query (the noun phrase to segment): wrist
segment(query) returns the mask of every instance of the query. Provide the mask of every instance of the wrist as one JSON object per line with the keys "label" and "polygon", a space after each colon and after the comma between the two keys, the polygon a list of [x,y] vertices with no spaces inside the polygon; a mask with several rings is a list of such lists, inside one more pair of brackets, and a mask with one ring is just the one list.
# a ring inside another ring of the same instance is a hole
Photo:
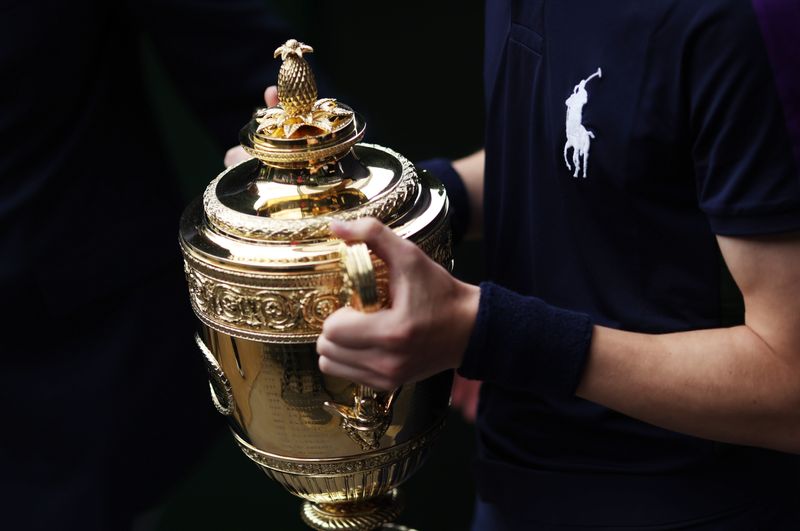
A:
{"label": "wrist", "polygon": [[455,336],[453,342],[453,353],[449,368],[456,369],[461,365],[464,355],[469,343],[477,318],[480,302],[481,292],[480,287],[456,280],[456,292],[454,312],[452,323]]}
{"label": "wrist", "polygon": [[586,314],[552,306],[537,298],[518,294],[490,282],[484,282],[481,286],[481,296],[478,311],[467,347],[458,370],[462,376],[514,388],[536,392],[543,396],[574,397],[587,359],[592,330],[592,318]]}

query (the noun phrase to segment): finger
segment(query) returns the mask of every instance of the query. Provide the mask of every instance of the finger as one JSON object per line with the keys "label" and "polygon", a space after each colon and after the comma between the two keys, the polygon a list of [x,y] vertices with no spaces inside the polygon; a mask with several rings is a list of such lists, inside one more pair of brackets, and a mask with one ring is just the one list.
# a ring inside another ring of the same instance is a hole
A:
{"label": "finger", "polygon": [[451,395],[451,403],[453,407],[461,411],[463,418],[469,422],[474,422],[476,415],[481,383],[480,381],[466,379],[456,374],[454,380]]}
{"label": "finger", "polygon": [[325,356],[320,356],[319,361],[319,367],[322,372],[326,374],[365,385],[382,390],[390,390],[397,387],[380,375],[369,370],[340,363],[332,359]]}
{"label": "finger", "polygon": [[409,380],[407,370],[407,364],[403,357],[382,349],[369,348],[365,349],[354,349],[343,347],[329,341],[321,335],[317,341],[317,351],[321,358],[325,358],[337,364],[342,365],[359,372],[367,372],[372,374],[371,378],[380,380],[380,387],[396,387]]}
{"label": "finger", "polygon": [[229,167],[249,159],[253,158],[251,155],[247,154],[241,146],[237,146],[228,150],[225,155],[224,160],[224,166]]}
{"label": "finger", "polygon": [[453,383],[451,390],[451,405],[455,408],[460,409],[465,399],[464,387],[463,382],[461,377],[456,374],[454,378]]}
{"label": "finger", "polygon": [[267,88],[264,93],[264,97],[267,107],[273,107],[279,104],[277,87],[273,85],[268,87]]}
{"label": "finger", "polygon": [[469,422],[474,423],[476,419],[480,393],[480,383],[479,383],[471,389],[471,392],[467,393],[466,399],[462,407],[462,413],[464,418]]}
{"label": "finger", "polygon": [[391,269],[393,265],[402,265],[417,251],[417,247],[412,243],[399,237],[390,229],[375,218],[367,217],[348,222],[338,221],[333,221],[330,226],[332,233],[336,236],[347,241],[363,241],[378,256],[384,260]]}
{"label": "finger", "polygon": [[317,340],[317,353],[332,360],[352,367],[371,371],[372,372],[383,374],[379,367],[382,363],[380,362],[381,352],[376,349],[360,349],[344,347],[329,340],[323,336],[319,336]]}
{"label": "finger", "polygon": [[351,308],[346,307],[338,310],[324,320],[321,336],[334,343],[343,347],[359,349],[388,346],[390,339],[390,332],[396,329],[396,325],[390,314],[390,310],[381,310],[377,312],[369,313],[360,312]]}

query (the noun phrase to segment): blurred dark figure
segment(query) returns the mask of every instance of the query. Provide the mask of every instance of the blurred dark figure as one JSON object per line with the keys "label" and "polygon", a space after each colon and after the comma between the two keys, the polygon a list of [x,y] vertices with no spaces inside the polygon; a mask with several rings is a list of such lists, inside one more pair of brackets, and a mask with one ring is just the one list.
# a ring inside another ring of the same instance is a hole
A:
{"label": "blurred dark figure", "polygon": [[177,247],[177,223],[182,207],[177,184],[159,142],[144,89],[139,52],[141,36],[147,33],[176,85],[224,147],[236,143],[236,134],[275,77],[278,65],[272,58],[272,47],[289,37],[287,29],[256,0],[158,0],[133,2],[0,0],[0,258],[1,328],[3,435],[0,447],[0,512],[4,530],[127,530],[134,515],[152,505],[202,450],[220,423],[210,405],[205,375],[192,338],[194,328]]}

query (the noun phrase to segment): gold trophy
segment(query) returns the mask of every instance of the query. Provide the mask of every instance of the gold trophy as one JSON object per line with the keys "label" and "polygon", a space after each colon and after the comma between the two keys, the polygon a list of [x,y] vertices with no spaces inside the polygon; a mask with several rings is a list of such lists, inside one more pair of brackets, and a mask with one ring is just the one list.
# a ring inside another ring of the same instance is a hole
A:
{"label": "gold trophy", "polygon": [[316,530],[406,529],[391,523],[403,508],[396,488],[420,467],[441,429],[448,405],[452,375],[451,371],[390,391],[381,391],[320,373],[315,345],[325,317],[346,304],[367,313],[390,305],[387,266],[361,243],[348,245],[330,235],[329,222],[374,216],[386,224],[397,234],[414,242],[434,260],[451,269],[452,258],[447,199],[443,186],[395,151],[377,145],[361,144],[366,124],[351,108],[332,99],[318,99],[314,76],[303,56],[313,49],[291,39],[274,52],[283,59],[278,81],[278,106],[258,110],[240,133],[241,144],[254,158],[226,170],[210,183],[204,194],[189,205],[181,218],[180,237],[192,307],[201,323],[196,341],[208,369],[213,405],[226,416],[237,444],[268,476],[281,483],[289,492],[305,499],[301,518]]}

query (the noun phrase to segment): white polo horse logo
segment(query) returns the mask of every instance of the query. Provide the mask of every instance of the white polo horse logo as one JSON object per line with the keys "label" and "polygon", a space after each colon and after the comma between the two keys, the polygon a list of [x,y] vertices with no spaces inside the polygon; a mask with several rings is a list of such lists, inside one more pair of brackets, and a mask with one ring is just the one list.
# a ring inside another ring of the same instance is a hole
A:
{"label": "white polo horse logo", "polygon": [[[595,138],[594,134],[586,129],[582,122],[583,107],[588,103],[588,94],[586,90],[586,84],[595,77],[602,78],[602,71],[599,67],[597,72],[575,86],[573,92],[565,102],[567,107],[566,124],[566,134],[567,140],[564,147],[564,159],[567,167],[571,172],[574,166],[573,177],[578,178],[582,168],[583,179],[587,177],[587,170],[591,140]],[[568,151],[572,147],[572,167],[568,158]]]}

